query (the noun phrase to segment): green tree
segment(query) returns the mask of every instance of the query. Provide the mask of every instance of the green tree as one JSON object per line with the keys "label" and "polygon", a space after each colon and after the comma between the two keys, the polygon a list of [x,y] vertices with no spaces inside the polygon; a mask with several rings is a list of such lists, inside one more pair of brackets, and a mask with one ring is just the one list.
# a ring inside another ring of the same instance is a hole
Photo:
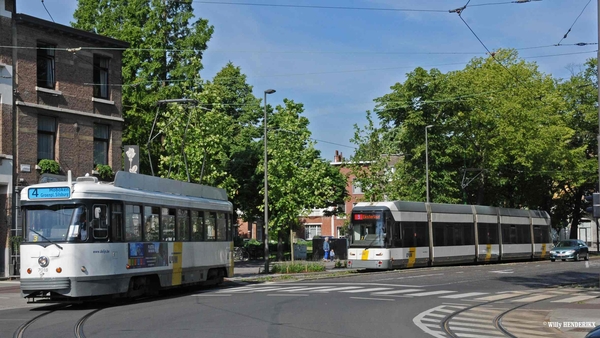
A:
{"label": "green tree", "polygon": [[598,188],[598,150],[597,135],[598,131],[597,82],[597,58],[587,60],[582,70],[573,74],[568,80],[563,82],[559,87],[566,103],[561,113],[567,124],[574,132],[568,143],[570,159],[564,163],[561,171],[557,172],[554,193],[554,201],[553,224],[563,227],[570,222],[571,227],[570,238],[577,238],[580,219],[584,216],[584,196],[589,195]]}
{"label": "green tree", "polygon": [[[285,99],[283,106],[277,106],[276,111],[268,116],[268,162],[269,234],[278,239],[279,245],[286,238],[291,226],[297,223],[299,216],[307,214],[311,209],[332,206],[342,203],[346,195],[346,179],[339,171],[320,158],[320,152],[315,149],[308,126],[309,122],[307,118],[302,116],[304,105]],[[261,162],[257,169],[257,173],[264,173],[264,166]],[[279,258],[282,259],[282,246],[278,245]]]}
{"label": "green tree", "polygon": [[[123,143],[138,144],[142,154],[147,153],[146,145],[151,129],[158,100],[183,98],[186,92],[195,92],[200,90],[200,75],[202,55],[213,32],[213,27],[209,25],[207,20],[199,19],[194,21],[193,10],[190,2],[155,0],[112,1],[108,0],[80,0],[74,15],[76,21],[72,23],[73,27],[129,42],[131,47],[123,53],[122,79],[124,85],[122,89],[125,125],[123,136]],[[155,169],[158,162],[161,144],[155,142],[151,145]],[[149,163],[145,156],[141,156],[141,173],[150,173]]]}
{"label": "green tree", "polygon": [[[564,107],[564,100],[557,88],[557,82],[548,75],[541,73],[535,64],[522,61],[514,51],[504,50],[496,53],[495,57],[475,58],[462,70],[444,74],[435,69],[429,71],[419,68],[407,74],[405,81],[392,86],[392,92],[377,99],[375,112],[380,119],[378,128],[373,127],[357,139],[369,141],[359,144],[361,149],[373,149],[374,153],[368,156],[376,158],[376,150],[380,149],[380,156],[395,151],[402,155],[402,160],[396,163],[392,178],[385,177],[380,182],[390,182],[376,196],[385,196],[389,199],[425,200],[425,126],[433,125],[428,131],[429,169],[431,200],[435,202],[481,204],[511,207],[522,207],[550,209],[556,178],[553,173],[559,168],[563,168],[572,156],[568,144],[574,132],[559,113]],[[368,170],[369,175],[389,175],[390,170]]]}

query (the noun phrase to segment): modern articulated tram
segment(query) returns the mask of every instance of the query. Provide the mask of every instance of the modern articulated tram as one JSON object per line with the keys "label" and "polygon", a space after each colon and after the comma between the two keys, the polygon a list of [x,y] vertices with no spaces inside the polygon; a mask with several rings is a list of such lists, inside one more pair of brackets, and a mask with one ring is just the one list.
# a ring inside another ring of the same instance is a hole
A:
{"label": "modern articulated tram", "polygon": [[22,296],[34,301],[38,299],[56,301],[106,296],[115,297],[132,297],[155,293],[160,289],[196,284],[217,284],[233,274],[233,209],[224,190],[202,185],[124,172],[117,172],[114,182],[108,183],[100,182],[94,177],[82,177],[72,180],[69,172],[68,181],[37,184],[24,188],[21,194],[21,208],[25,242],[20,245],[20,285]]}
{"label": "modern articulated tram", "polygon": [[501,208],[473,205],[458,205],[400,201],[359,203],[352,209],[350,230],[351,234],[348,255],[348,267],[362,269],[391,269],[479,262],[489,262],[540,259],[547,258],[552,243],[550,234],[551,226],[549,215],[544,211]]}

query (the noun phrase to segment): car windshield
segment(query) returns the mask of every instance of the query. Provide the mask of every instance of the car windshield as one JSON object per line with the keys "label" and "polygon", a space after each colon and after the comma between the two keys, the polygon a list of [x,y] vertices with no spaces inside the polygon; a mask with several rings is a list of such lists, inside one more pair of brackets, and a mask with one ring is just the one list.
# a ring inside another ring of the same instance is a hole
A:
{"label": "car windshield", "polygon": [[577,243],[574,241],[561,241],[555,246],[558,247],[572,247],[577,246]]}
{"label": "car windshield", "polygon": [[54,205],[52,206],[33,206],[25,208],[24,217],[24,225],[28,242],[62,242],[67,241],[69,229],[71,224],[75,224],[79,219],[86,209],[82,206],[74,205]]}

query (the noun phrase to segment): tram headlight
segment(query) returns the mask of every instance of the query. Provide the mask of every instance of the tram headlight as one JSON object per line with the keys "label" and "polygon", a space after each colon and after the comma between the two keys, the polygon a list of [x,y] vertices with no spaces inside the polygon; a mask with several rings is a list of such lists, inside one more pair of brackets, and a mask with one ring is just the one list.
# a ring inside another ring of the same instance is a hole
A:
{"label": "tram headlight", "polygon": [[62,272],[62,268],[61,267],[57,267],[56,270],[57,273],[61,273]]}
{"label": "tram headlight", "polygon": [[84,274],[87,270],[85,266],[81,266],[81,270]]}
{"label": "tram headlight", "polygon": [[29,268],[26,270],[28,274],[31,274],[32,273],[32,269],[30,268]]}

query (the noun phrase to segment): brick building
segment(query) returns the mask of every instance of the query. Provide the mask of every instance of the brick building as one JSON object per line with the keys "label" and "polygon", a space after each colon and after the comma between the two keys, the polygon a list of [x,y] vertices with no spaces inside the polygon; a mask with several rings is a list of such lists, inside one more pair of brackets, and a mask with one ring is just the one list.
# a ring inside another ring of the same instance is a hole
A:
{"label": "brick building", "polygon": [[18,46],[18,48],[0,48],[0,98],[2,113],[0,129],[0,213],[7,216],[0,221],[0,277],[13,273],[14,260],[10,253],[9,237],[19,236],[18,223],[11,218],[12,182],[16,182],[16,192],[22,186],[38,183],[40,178],[38,163],[44,159],[56,161],[60,167],[60,174],[64,175],[70,170],[75,178],[92,172],[97,164],[109,165],[114,171],[120,170],[122,166],[121,142],[123,126],[121,95],[121,63],[123,49],[128,47],[128,43],[15,12],[14,0],[0,0],[0,46]]}

